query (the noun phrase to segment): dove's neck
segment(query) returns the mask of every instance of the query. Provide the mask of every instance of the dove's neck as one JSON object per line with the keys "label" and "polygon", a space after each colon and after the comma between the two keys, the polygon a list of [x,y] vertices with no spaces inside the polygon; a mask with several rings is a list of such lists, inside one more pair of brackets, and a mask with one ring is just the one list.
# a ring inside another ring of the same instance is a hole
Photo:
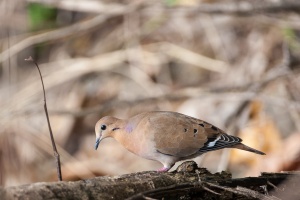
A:
{"label": "dove's neck", "polygon": [[135,130],[136,124],[131,121],[127,120],[121,120],[117,122],[117,126],[118,130],[113,131],[112,136],[116,140],[127,149],[132,152],[135,151],[136,146],[135,142],[137,141],[135,139],[137,135],[136,134],[134,130]]}
{"label": "dove's neck", "polygon": [[127,120],[118,119],[114,124],[113,132],[112,133],[112,137],[114,137],[117,141],[122,142],[120,141],[124,139],[125,136],[125,139],[127,135],[133,131],[133,126],[131,126],[131,124],[127,122]]}

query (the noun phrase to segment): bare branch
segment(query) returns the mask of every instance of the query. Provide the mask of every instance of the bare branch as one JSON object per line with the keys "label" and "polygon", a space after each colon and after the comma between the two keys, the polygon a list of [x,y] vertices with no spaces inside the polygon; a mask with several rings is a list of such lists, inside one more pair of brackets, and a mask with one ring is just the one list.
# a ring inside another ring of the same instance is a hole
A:
{"label": "bare branch", "polygon": [[58,180],[61,181],[62,181],[61,167],[60,160],[60,156],[57,150],[55,142],[52,131],[49,118],[47,107],[46,99],[46,95],[43,81],[41,72],[38,65],[31,56],[27,59],[24,60],[26,61],[30,61],[34,63],[38,70],[40,77],[42,85],[44,98],[44,108],[47,120],[50,136],[53,149],[54,155],[55,159],[56,157],[57,172]]}

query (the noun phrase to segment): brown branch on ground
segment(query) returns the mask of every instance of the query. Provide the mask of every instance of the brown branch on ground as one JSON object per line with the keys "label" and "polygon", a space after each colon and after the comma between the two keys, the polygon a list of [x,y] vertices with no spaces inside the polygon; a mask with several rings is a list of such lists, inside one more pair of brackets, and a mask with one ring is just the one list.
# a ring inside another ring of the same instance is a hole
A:
{"label": "brown branch on ground", "polygon": [[[264,173],[258,177],[251,177],[232,179],[230,173],[224,172],[213,174],[208,171],[204,168],[198,168],[194,161],[188,161],[182,164],[180,171],[176,170],[172,172],[162,173],[151,171],[142,172],[113,177],[97,177],[92,179],[70,182],[42,183],[36,183],[27,185],[10,187],[4,188],[0,188],[0,196],[4,199],[84,199],[163,199],[198,199],[201,195],[201,199],[219,199],[221,194],[222,199],[262,199],[277,200],[276,193],[272,196],[268,195],[276,187],[281,191],[280,196],[288,195],[292,198],[299,194],[297,188],[300,182],[300,173],[291,173],[287,172],[279,173]],[[293,180],[293,184],[289,185],[285,184],[285,180]],[[199,181],[198,173],[202,179]],[[287,195],[285,191],[290,191]],[[271,187],[269,183],[273,183]]]}

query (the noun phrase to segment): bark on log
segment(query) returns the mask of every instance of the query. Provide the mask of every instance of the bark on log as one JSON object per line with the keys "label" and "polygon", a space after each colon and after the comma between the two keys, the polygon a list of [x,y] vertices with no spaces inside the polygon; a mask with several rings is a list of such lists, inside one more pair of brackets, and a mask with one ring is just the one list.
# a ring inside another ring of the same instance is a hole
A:
{"label": "bark on log", "polygon": [[0,188],[0,195],[1,199],[33,199],[37,200],[42,199],[122,199],[213,199],[279,199],[274,196],[287,197],[288,194],[289,199],[295,199],[299,198],[300,173],[282,172],[284,173],[264,173],[259,177],[252,177],[232,179],[230,173],[224,172],[213,174],[203,168],[198,168],[196,163],[189,161],[180,165],[176,171],[167,173],[159,173],[151,171],[136,173],[113,177],[97,177],[92,179],[70,182],[65,181],[48,183],[38,183],[4,188]]}

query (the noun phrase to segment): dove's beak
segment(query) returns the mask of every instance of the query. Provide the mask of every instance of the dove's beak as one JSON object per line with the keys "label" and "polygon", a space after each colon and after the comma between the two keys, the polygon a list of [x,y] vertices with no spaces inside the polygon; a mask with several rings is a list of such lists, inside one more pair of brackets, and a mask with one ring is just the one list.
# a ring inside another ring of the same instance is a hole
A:
{"label": "dove's beak", "polygon": [[98,137],[97,136],[95,145],[95,149],[96,151],[100,143],[101,139],[102,138]]}

